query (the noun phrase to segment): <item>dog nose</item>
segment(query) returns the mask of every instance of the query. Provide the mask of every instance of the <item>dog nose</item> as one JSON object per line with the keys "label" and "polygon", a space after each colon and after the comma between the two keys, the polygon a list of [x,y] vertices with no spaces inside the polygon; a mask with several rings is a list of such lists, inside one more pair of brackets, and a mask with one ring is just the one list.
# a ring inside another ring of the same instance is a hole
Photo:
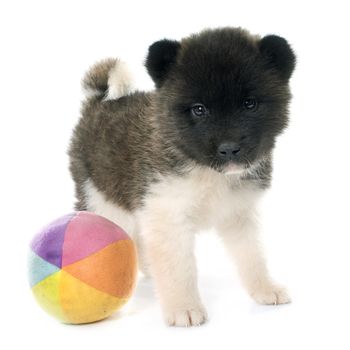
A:
{"label": "dog nose", "polygon": [[234,159],[236,155],[240,152],[240,146],[236,143],[232,142],[228,142],[226,143],[222,143],[218,148],[218,156],[224,160],[230,160]]}

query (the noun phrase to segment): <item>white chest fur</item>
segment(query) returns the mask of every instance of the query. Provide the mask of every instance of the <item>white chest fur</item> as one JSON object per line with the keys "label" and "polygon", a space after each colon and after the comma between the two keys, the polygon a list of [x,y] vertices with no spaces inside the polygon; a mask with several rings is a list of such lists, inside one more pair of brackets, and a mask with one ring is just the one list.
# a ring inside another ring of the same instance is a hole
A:
{"label": "white chest fur", "polygon": [[195,168],[185,176],[170,176],[161,178],[160,181],[152,186],[144,200],[145,206],[144,210],[150,210],[164,213],[164,215],[171,215],[174,221],[178,217],[181,221],[185,215],[198,229],[202,229],[219,225],[222,221],[242,215],[246,215],[246,211],[254,211],[254,206],[262,191],[258,189],[253,185],[245,184],[241,183],[237,175],[232,175],[226,176],[208,168]]}
{"label": "white chest fur", "polygon": [[95,212],[100,215],[104,216],[121,226],[131,234],[139,229],[139,222],[147,216],[157,213],[160,218],[182,222],[185,217],[191,221],[196,229],[203,229],[218,225],[229,218],[235,218],[253,211],[255,203],[261,194],[261,190],[252,185],[241,184],[237,175],[223,175],[211,169],[195,168],[185,176],[166,176],[160,177],[159,181],[151,186],[144,199],[144,207],[136,212],[126,211],[116,204],[106,200],[104,194],[98,191],[92,181],[88,180],[85,185],[85,193],[88,210]]}

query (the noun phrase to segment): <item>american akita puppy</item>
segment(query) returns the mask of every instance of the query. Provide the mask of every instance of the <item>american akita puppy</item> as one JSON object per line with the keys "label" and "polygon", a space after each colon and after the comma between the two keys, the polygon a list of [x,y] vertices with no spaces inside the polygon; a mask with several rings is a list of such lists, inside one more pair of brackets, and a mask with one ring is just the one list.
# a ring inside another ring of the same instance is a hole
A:
{"label": "american akita puppy", "polygon": [[291,302],[287,292],[270,278],[258,241],[255,207],[257,200],[270,184],[272,167],[271,158],[276,138],[288,123],[288,105],[290,100],[289,81],[295,65],[295,55],[285,39],[271,34],[262,38],[239,28],[223,28],[207,30],[179,41],[161,40],[150,46],[145,65],[156,86],[155,91],[148,92],[134,91],[126,65],[117,59],[107,59],[93,66],[82,81],[87,95],[82,108],[82,116],[75,129],[69,151],[70,167],[76,186],[77,203],[75,209],[92,211],[110,219],[125,229],[134,239],[137,244],[141,268],[148,271],[154,279],[166,322],[170,325],[185,326],[203,324],[207,316],[198,291],[194,247],[195,232],[214,226],[236,262],[243,284],[253,299],[262,304],[278,304]]}

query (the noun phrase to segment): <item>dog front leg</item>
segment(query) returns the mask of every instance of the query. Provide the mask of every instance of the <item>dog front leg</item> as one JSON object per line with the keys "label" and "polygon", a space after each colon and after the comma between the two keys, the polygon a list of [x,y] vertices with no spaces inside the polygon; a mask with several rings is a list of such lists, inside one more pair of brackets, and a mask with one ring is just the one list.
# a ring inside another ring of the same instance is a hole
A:
{"label": "dog front leg", "polygon": [[243,285],[250,295],[257,303],[264,304],[280,304],[289,303],[291,300],[285,288],[273,282],[270,276],[258,237],[257,222],[253,215],[241,215],[235,219],[228,220],[219,228],[219,232],[229,252],[236,264]]}
{"label": "dog front leg", "polygon": [[178,216],[171,212],[167,212],[165,208],[157,208],[157,210],[150,210],[144,216],[145,220],[142,220],[143,235],[145,244],[145,251],[151,275],[154,279],[157,294],[160,300],[165,321],[169,326],[193,326],[202,324],[206,321],[207,315],[200,298],[197,283],[197,272],[194,251],[194,235],[193,228],[185,219],[181,220]]}

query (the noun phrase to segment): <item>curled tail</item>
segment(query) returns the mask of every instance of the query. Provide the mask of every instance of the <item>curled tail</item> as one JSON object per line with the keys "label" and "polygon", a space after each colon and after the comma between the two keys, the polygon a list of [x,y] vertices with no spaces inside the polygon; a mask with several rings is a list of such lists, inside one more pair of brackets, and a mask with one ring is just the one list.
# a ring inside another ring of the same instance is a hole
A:
{"label": "curled tail", "polygon": [[86,73],[82,81],[82,85],[85,96],[88,98],[95,96],[100,96],[107,100],[117,99],[123,96],[130,94],[134,89],[133,79],[129,70],[126,64],[118,59],[108,58],[94,64]]}

